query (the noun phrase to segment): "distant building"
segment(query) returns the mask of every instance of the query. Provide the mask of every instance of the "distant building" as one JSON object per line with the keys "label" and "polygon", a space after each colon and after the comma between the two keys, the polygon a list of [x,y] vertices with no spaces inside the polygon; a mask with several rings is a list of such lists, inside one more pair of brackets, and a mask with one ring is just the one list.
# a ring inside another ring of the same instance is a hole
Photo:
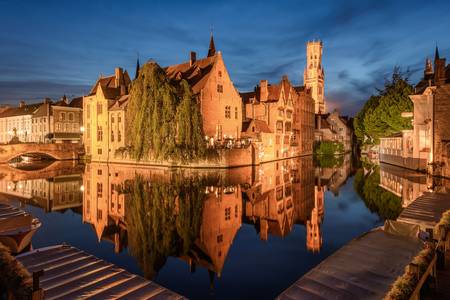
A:
{"label": "distant building", "polygon": [[28,105],[24,102],[26,101],[21,101],[18,107],[10,107],[4,110],[0,114],[0,143],[5,144],[11,142],[14,138],[21,142],[32,142],[32,117],[34,113],[43,103],[32,104]]}
{"label": "distant building", "polygon": [[323,45],[321,41],[307,41],[306,63],[303,80],[305,87],[311,90],[311,94],[314,101],[314,113],[319,114],[326,113],[326,106],[324,96],[324,69],[322,63],[322,59]]}
{"label": "distant building", "polygon": [[282,79],[279,84],[269,84],[267,80],[261,80],[259,85],[255,87],[254,92],[241,93],[245,113],[243,125],[243,137],[251,138],[254,143],[258,146],[259,154],[259,160],[262,162],[312,153],[313,132],[314,126],[313,100],[307,90],[302,87],[294,87],[290,82],[286,75]]}
{"label": "distant building", "polygon": [[82,98],[76,98],[69,102],[68,98],[65,95],[60,101],[54,102],[47,98],[44,102],[34,113],[32,117],[32,134],[31,141],[38,143],[50,142],[54,143],[71,142],[79,143],[81,140],[81,129],[83,124],[82,119]]}
{"label": "distant building", "polygon": [[353,143],[353,132],[352,119],[346,116],[342,116],[336,110],[331,113],[325,114],[316,114],[315,133],[315,142],[327,141],[336,142],[343,144],[345,154],[352,151]]}
{"label": "distant building", "polygon": [[413,113],[404,113],[403,117],[412,117],[413,129],[400,132],[391,136],[380,139],[380,161],[406,167],[412,169],[418,169],[425,170],[435,175],[450,176],[450,64],[446,66],[446,62],[445,58],[440,58],[438,48],[436,47],[434,62],[434,67],[428,58],[425,63],[424,78],[415,86],[415,93],[410,97],[414,105]]}

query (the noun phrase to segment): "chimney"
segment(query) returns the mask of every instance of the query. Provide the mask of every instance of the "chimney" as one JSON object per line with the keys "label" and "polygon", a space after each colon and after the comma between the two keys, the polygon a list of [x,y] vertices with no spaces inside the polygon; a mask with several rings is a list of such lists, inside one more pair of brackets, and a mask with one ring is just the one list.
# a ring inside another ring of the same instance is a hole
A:
{"label": "chimney", "polygon": [[120,87],[120,95],[123,96],[127,94],[127,89],[125,85],[123,84],[121,84]]}
{"label": "chimney", "polygon": [[268,81],[266,80],[260,80],[260,101],[267,101],[268,99]]}
{"label": "chimney", "polygon": [[196,61],[196,52],[192,51],[190,53],[190,66],[192,66]]}
{"label": "chimney", "polygon": [[115,70],[115,88],[119,88],[123,80],[123,72],[122,68],[118,67],[116,67]]}
{"label": "chimney", "polygon": [[26,104],[24,100],[21,100],[19,104],[19,108],[21,108],[25,107]]}

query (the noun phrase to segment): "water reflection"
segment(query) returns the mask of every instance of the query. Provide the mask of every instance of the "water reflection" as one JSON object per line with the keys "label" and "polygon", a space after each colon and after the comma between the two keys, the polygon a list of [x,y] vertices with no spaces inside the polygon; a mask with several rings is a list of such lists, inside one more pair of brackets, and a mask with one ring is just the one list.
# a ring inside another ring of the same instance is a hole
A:
{"label": "water reflection", "polygon": [[19,170],[1,169],[0,199],[20,199],[25,203],[42,208],[47,212],[64,211],[68,209],[81,214],[82,222],[91,225],[97,241],[112,243],[115,254],[128,253],[134,258],[146,278],[155,278],[171,256],[180,260],[193,272],[198,268],[208,270],[211,282],[217,277],[221,277],[234,240],[242,227],[250,225],[263,243],[269,243],[272,238],[285,238],[291,234],[296,224],[304,228],[305,248],[311,253],[319,253],[326,238],[322,231],[325,215],[325,195],[328,190],[334,195],[338,195],[341,188],[355,171],[353,159],[349,156],[343,156],[334,159],[314,160],[312,156],[269,163],[256,167],[240,168],[225,170],[173,170],[101,163],[91,163],[84,166],[75,166],[71,163],[57,162],[40,170]]}

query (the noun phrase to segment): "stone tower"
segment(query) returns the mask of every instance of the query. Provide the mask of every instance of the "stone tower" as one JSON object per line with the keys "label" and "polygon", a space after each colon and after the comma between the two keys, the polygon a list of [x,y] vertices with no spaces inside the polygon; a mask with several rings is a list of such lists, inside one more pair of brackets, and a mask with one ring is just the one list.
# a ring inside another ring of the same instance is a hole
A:
{"label": "stone tower", "polygon": [[305,87],[310,88],[312,97],[315,103],[315,113],[326,113],[326,107],[324,97],[324,71],[322,65],[322,52],[323,46],[322,41],[307,41],[307,46],[306,57],[307,55],[306,66],[304,72],[304,83]]}

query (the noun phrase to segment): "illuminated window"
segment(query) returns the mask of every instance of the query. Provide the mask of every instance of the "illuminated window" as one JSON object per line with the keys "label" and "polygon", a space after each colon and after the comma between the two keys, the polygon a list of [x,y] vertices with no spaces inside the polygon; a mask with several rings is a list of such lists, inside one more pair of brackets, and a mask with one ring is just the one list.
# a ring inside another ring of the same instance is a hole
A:
{"label": "illuminated window", "polygon": [[225,220],[230,220],[231,218],[231,208],[226,208],[225,211]]}

